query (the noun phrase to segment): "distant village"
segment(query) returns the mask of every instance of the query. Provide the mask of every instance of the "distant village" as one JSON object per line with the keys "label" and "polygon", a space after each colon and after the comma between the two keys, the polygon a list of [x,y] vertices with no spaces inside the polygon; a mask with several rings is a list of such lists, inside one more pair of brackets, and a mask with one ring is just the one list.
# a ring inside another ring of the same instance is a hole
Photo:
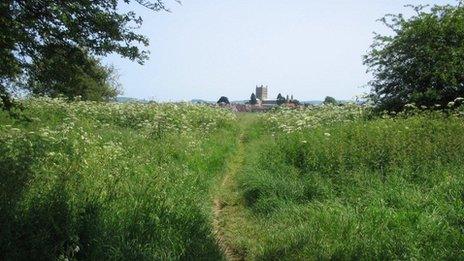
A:
{"label": "distant village", "polygon": [[275,99],[269,99],[268,95],[269,91],[268,86],[260,85],[262,86],[256,86],[255,92],[251,94],[250,99],[244,103],[239,103],[229,102],[227,97],[223,96],[217,101],[218,106],[225,107],[230,107],[237,111],[265,111],[273,108],[279,106],[285,106],[293,108],[300,106],[300,102],[296,99],[294,99],[293,95],[288,95],[284,96],[279,93]]}
{"label": "distant village", "polygon": [[[285,96],[279,93],[275,99],[269,99],[268,95],[269,93],[269,87],[262,85],[256,87],[255,91],[250,96],[247,100],[229,101],[228,97],[224,96],[220,97],[217,101],[209,101],[201,99],[193,99],[188,102],[195,104],[200,104],[212,106],[216,106],[229,108],[234,111],[249,112],[253,112],[266,111],[279,106],[293,108],[313,106],[317,106],[323,104],[329,104],[342,106],[351,101],[347,100],[342,100],[338,101],[332,97],[328,96],[323,100],[316,100],[302,101],[295,99],[293,95],[284,94]],[[117,97],[116,102],[123,103],[132,102],[147,103],[156,102],[151,100],[143,100],[127,97]],[[362,105],[362,102],[358,103]]]}

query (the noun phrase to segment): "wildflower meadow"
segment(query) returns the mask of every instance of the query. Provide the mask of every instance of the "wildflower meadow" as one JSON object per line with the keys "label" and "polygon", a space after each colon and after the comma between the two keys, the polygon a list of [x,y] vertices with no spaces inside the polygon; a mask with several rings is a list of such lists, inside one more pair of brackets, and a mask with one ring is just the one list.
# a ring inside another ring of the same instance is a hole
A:
{"label": "wildflower meadow", "polygon": [[243,166],[235,176],[235,181],[224,194],[229,205],[229,217],[224,218],[231,246],[246,259],[285,259],[294,260],[317,259],[462,259],[464,242],[464,172],[462,168],[464,151],[464,119],[461,110],[452,104],[447,108],[439,111],[426,108],[412,108],[400,113],[386,113],[374,114],[369,107],[356,105],[312,107],[298,110],[280,109],[262,115],[248,131],[247,144]]}
{"label": "wildflower meadow", "polygon": [[21,106],[11,112],[0,112],[0,260],[19,260],[28,258],[70,260],[93,260],[242,259],[463,259],[464,173],[461,166],[464,162],[464,119],[459,100],[440,110],[410,106],[402,113],[374,113],[370,107],[352,104],[303,107],[295,109],[277,108],[265,113],[234,113],[224,108],[187,104],[68,102],[60,99],[34,98],[21,101]]}
{"label": "wildflower meadow", "polygon": [[43,260],[64,259],[120,260],[149,259],[213,258],[221,256],[210,230],[210,188],[222,174],[225,159],[235,146],[235,115],[225,110],[185,104],[113,104],[90,102],[77,102],[69,103],[62,100],[41,98],[24,101],[17,117],[11,117],[7,112],[0,112],[0,224],[0,260],[15,260],[36,257]]}

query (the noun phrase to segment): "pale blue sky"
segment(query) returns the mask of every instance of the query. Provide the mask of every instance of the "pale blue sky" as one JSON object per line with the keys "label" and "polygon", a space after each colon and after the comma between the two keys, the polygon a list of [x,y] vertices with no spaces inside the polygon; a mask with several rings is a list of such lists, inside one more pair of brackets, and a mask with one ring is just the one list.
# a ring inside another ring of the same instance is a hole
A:
{"label": "pale blue sky", "polygon": [[172,13],[155,13],[133,4],[129,6],[122,4],[123,10],[135,10],[145,21],[139,32],[150,38],[150,59],[143,66],[115,56],[106,57],[103,62],[113,64],[118,69],[125,96],[166,101],[190,100],[196,98],[216,100],[223,95],[227,96],[232,100],[248,99],[257,84],[269,85],[271,99],[279,94],[293,94],[298,100],[319,100],[328,95],[340,99],[352,99],[355,95],[368,91],[363,86],[370,80],[362,63],[362,57],[367,51],[372,41],[373,31],[380,32],[388,31],[376,20],[387,13],[407,13],[409,9],[403,7],[407,4],[433,4],[456,3],[452,0],[428,1],[407,0],[288,0],[183,0],[181,6],[170,2]]}

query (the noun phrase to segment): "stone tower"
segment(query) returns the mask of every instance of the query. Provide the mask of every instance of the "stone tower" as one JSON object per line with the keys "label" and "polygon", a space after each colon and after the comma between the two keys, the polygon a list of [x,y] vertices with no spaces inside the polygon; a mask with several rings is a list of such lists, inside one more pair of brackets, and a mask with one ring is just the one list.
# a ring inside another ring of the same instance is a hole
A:
{"label": "stone tower", "polygon": [[268,99],[268,86],[260,85],[262,86],[256,86],[256,96],[259,100],[263,101]]}

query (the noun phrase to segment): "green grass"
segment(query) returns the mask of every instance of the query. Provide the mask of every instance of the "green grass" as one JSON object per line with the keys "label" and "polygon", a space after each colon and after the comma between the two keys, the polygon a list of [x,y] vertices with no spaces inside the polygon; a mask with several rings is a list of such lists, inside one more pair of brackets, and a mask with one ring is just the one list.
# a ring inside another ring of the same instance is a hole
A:
{"label": "green grass", "polygon": [[236,193],[242,195],[234,201],[242,206],[230,212],[240,218],[242,225],[230,224],[229,236],[248,258],[253,259],[458,259],[464,258],[464,171],[462,167],[464,159],[464,121],[460,117],[434,113],[422,113],[414,116],[367,120],[361,119],[321,124],[311,129],[289,132],[268,125],[269,121],[263,120],[263,125],[257,124],[248,148],[245,166],[237,178]]}
{"label": "green grass", "polygon": [[13,260],[33,258],[47,260],[70,258],[98,260],[116,259],[124,260],[183,259],[218,259],[223,258],[212,235],[211,223],[212,187],[221,177],[226,159],[235,149],[237,132],[234,114],[212,108],[184,105],[127,105],[87,103],[66,103],[54,100],[33,100],[27,102],[19,118],[13,118],[5,113],[0,113],[0,239],[0,259]]}
{"label": "green grass", "polygon": [[[213,224],[220,224],[221,240],[235,255],[249,259],[464,259],[464,156],[464,121],[459,111],[403,113],[394,117],[370,115],[366,109],[356,106],[310,108],[301,110],[277,110],[270,113],[236,115],[221,109],[183,104],[115,104],[84,102],[67,103],[59,100],[31,99],[23,102],[24,109],[12,117],[7,112],[0,111],[0,260],[40,259],[141,260],[166,259],[225,259],[213,233]],[[219,217],[213,213],[213,202],[219,200],[221,208]]]}

